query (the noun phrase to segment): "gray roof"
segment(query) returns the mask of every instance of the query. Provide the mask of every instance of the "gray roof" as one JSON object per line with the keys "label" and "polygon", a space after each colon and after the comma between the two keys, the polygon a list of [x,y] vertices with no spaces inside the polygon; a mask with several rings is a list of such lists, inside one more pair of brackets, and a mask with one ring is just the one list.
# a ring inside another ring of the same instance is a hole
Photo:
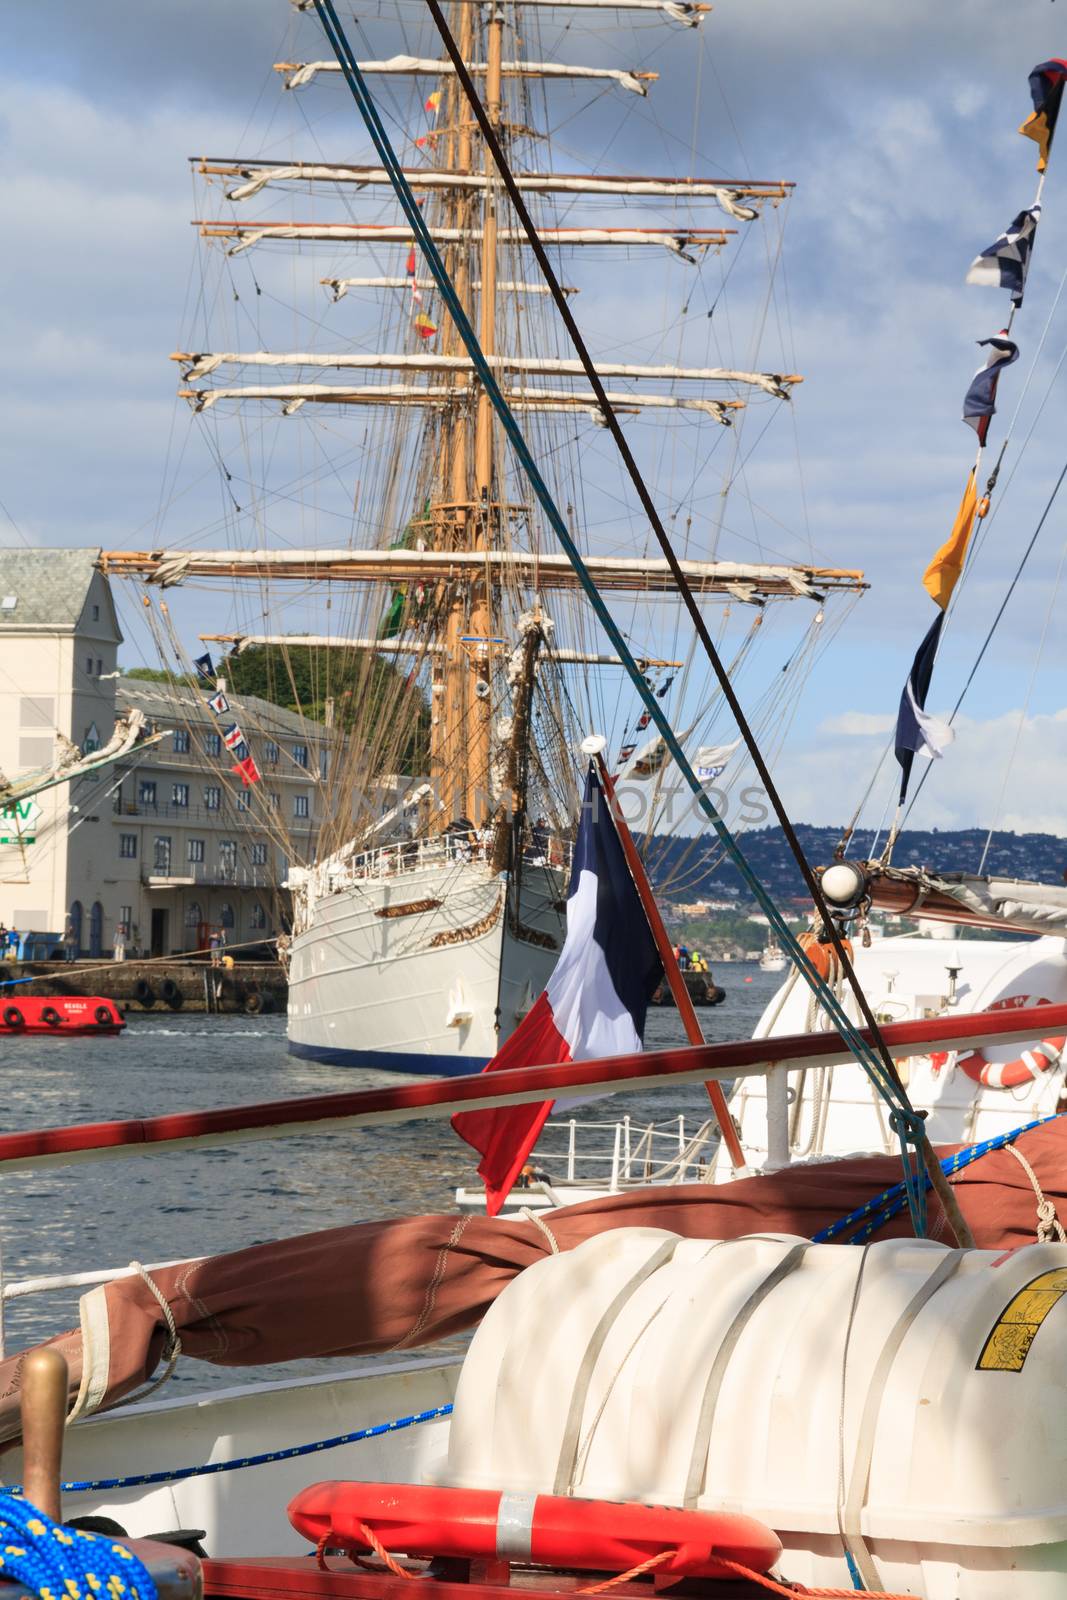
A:
{"label": "gray roof", "polygon": [[[219,723],[206,705],[207,691],[203,694],[188,686],[124,677],[117,680],[116,694],[118,710],[134,707],[142,711],[148,720],[157,724],[200,723],[218,729]],[[323,725],[255,696],[231,694],[227,689],[227,696],[236,720],[247,716],[250,732],[302,737],[304,741],[326,734]]]}
{"label": "gray roof", "polygon": [[[0,627],[23,628],[30,626],[73,628],[81,617],[100,553],[99,549],[75,549],[53,548],[36,549],[4,548],[0,550]],[[8,596],[15,596],[18,604],[6,610],[1,603]]]}

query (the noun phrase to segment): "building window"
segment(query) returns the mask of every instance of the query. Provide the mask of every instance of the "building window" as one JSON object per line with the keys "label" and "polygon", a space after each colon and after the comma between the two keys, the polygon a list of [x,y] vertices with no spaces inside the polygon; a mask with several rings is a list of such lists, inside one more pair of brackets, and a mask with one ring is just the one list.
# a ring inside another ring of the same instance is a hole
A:
{"label": "building window", "polygon": [[102,673],[102,668],[103,664],[101,659],[97,657],[96,664],[96,675],[101,677]]}
{"label": "building window", "polygon": [[320,777],[325,780],[328,773],[328,750],[324,747],[319,749],[319,765]]}
{"label": "building window", "polygon": [[173,735],[173,753],[180,754],[188,753],[190,749],[190,737],[188,729],[175,729]]}
{"label": "building window", "polygon": [[190,929],[197,929],[203,921],[202,908],[198,901],[193,900],[187,903],[185,911],[185,926]]}
{"label": "building window", "polygon": [[100,610],[99,609],[99,605],[94,604],[92,607],[92,621],[99,621]]}
{"label": "building window", "polygon": [[48,729],[55,725],[55,699],[51,697],[21,697],[20,702],[20,729]]}
{"label": "building window", "polygon": [[236,809],[239,811],[249,811],[251,798],[249,790],[243,789],[237,792],[235,799]]}
{"label": "building window", "polygon": [[170,836],[156,836],[154,842],[154,873],[161,875],[169,875],[171,868],[172,840]]}
{"label": "building window", "polygon": [[136,859],[138,839],[136,834],[130,833],[121,833],[119,841],[120,846],[119,851],[120,858],[127,859]]}
{"label": "building window", "polygon": [[263,905],[255,901],[251,906],[249,912],[248,925],[251,930],[264,930],[267,925],[266,915]]}
{"label": "building window", "polygon": [[187,845],[187,858],[190,863],[199,864],[205,861],[205,841],[201,838],[189,838]]}
{"label": "building window", "polygon": [[207,786],[204,790],[204,804],[206,809],[210,811],[216,811],[220,809],[221,801],[221,788],[218,786]]}
{"label": "building window", "polygon": [[220,733],[212,732],[205,736],[205,745],[206,753],[212,757],[217,757],[221,754],[222,744]]}
{"label": "building window", "polygon": [[280,751],[277,743],[271,740],[267,740],[264,747],[265,759],[268,765],[277,765],[279,758]]}
{"label": "building window", "polygon": [[151,780],[141,780],[138,789],[138,800],[141,805],[155,807],[157,799],[157,789],[156,782]]}
{"label": "building window", "polygon": [[302,744],[295,744],[292,748],[293,759],[296,764],[304,768],[308,767],[308,749],[306,745]]}
{"label": "building window", "polygon": [[117,931],[121,931],[126,938],[129,938],[132,930],[132,906],[128,905],[122,905],[119,909],[119,922]]}
{"label": "building window", "polygon": [[229,902],[224,902],[220,909],[220,923],[223,928],[228,929],[233,929],[235,925],[235,919],[233,907]]}
{"label": "building window", "polygon": [[189,787],[188,783],[175,783],[172,787],[172,804],[176,807],[183,808],[187,808],[189,803]]}
{"label": "building window", "polygon": [[294,796],[293,805],[293,813],[295,818],[308,818],[310,814],[309,797],[305,794],[298,794]]}
{"label": "building window", "polygon": [[270,792],[268,796],[269,804],[272,810],[276,810],[279,809],[280,801],[279,795],[275,792]]}
{"label": "building window", "polygon": [[218,842],[219,864],[222,871],[229,874],[235,873],[237,865],[237,844],[235,840],[222,839]]}
{"label": "building window", "polygon": [[252,866],[265,866],[267,862],[267,847],[265,843],[260,842],[251,844],[250,851],[250,858]]}

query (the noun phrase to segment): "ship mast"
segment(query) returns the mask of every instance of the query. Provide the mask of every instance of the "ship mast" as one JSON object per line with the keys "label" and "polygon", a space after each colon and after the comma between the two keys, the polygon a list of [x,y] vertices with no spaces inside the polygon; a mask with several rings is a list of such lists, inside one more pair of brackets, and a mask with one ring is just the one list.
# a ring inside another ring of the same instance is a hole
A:
{"label": "ship mast", "polygon": [[[174,353],[192,387],[179,390],[199,413],[217,404],[278,405],[283,416],[334,409],[424,413],[417,491],[398,540],[396,508],[390,503],[371,547],[286,551],[107,552],[106,565],[165,586],[195,576],[348,581],[393,593],[393,604],[376,633],[369,604],[343,646],[358,657],[411,654],[413,667],[383,680],[398,689],[386,703],[368,694],[363,729],[368,769],[388,773],[396,759],[395,719],[402,697],[419,702],[429,677],[429,773],[433,798],[424,802],[419,825],[438,832],[463,817],[479,829],[495,822],[501,845],[505,810],[523,808],[514,779],[527,768],[517,741],[530,737],[540,661],[612,664],[614,659],[558,647],[538,601],[543,590],[573,591],[576,579],[566,562],[517,536],[526,505],[510,503],[501,427],[451,318],[437,301],[432,318],[414,316],[415,349],[346,342],[341,350],[281,347],[265,338],[260,349]],[[519,266],[529,242],[509,215],[492,157],[477,134],[473,112],[450,61],[412,53],[359,63],[366,74],[427,80],[434,130],[415,141],[430,161],[406,169],[457,293],[511,407],[525,415],[603,421],[580,362],[548,354],[519,337],[508,299],[542,293],[536,274]],[[648,226],[637,206],[600,225],[545,225],[541,237],[561,248],[656,253],[696,266],[728,245],[744,224],[791,193],[789,181],[530,170],[517,175],[520,186],[535,193],[711,203],[727,215]],[[753,397],[786,401],[800,374],[642,363],[614,356],[599,363],[601,377],[625,380],[608,398],[619,414],[728,426]],[[498,0],[451,0],[453,31],[464,60],[479,80],[488,119],[506,147],[529,134],[505,102],[505,87],[518,81],[594,80],[643,97],[658,73],[526,58]],[[195,222],[203,238],[219,240],[229,257],[282,244],[344,252],[398,246],[409,252],[405,274],[322,278],[337,301],[351,288],[410,288],[415,311],[430,284],[417,259],[410,223],[362,217],[245,221],[227,210]],[[375,190],[391,180],[386,168],[359,163],[195,157],[204,177],[226,180],[226,201],[237,204],[271,188]],[[689,561],[690,580],[705,594],[752,603],[863,587],[861,575],[811,568]],[[599,585],[645,594],[675,592],[662,560],[589,556]],[[697,27],[708,7],[679,0],[611,0],[611,9],[654,9],[687,28]],[[300,93],[337,62],[276,62],[288,90]],[[400,457],[373,462],[393,486]],[[606,6],[609,0],[534,0],[535,4]],[[516,270],[502,274],[500,252],[515,251]],[[556,716],[546,737],[561,750]]]}
{"label": "ship mast", "polygon": [[[437,797],[436,822],[443,827],[462,816],[480,826],[486,819],[490,745],[489,642],[492,631],[488,586],[484,577],[476,574],[469,583],[449,586],[441,654],[434,660],[431,717],[431,777]],[[492,520],[493,422],[485,395],[478,395],[472,453],[471,449],[468,396],[458,392],[450,417],[448,453],[443,452],[440,498],[430,511],[435,549],[486,550],[494,543],[495,525]],[[481,333],[483,348],[494,352],[497,241],[495,207],[488,205],[480,231]],[[457,79],[447,84],[449,165],[462,175],[473,172],[473,116]],[[486,97],[495,126],[499,124],[501,103],[500,44],[502,20],[495,10],[491,28]],[[462,240],[453,245],[452,277],[462,302],[468,306],[472,290],[469,249]],[[460,188],[449,199],[450,223],[463,233],[471,229],[477,191]],[[457,32],[465,59],[472,59],[476,13],[474,6],[458,5]],[[462,354],[456,329],[449,320],[442,340],[446,354]]]}

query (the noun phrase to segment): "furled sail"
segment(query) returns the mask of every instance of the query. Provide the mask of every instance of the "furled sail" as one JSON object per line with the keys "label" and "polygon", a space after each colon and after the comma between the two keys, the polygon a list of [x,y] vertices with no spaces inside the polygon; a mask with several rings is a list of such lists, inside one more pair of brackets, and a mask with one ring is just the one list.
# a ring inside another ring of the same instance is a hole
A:
{"label": "furled sail", "polygon": [[[284,414],[293,415],[307,402],[380,406],[407,405],[449,406],[473,397],[476,391],[470,386],[375,384],[358,388],[325,384],[293,384],[232,387],[178,391],[197,410],[208,409],[219,401],[279,400]],[[731,410],[744,409],[741,401],[607,391],[607,397],[615,411],[635,413],[648,408],[702,414],[723,425],[731,426]],[[530,387],[504,389],[506,399],[518,411],[561,412],[585,411],[591,421],[600,424],[605,420],[593,391],[565,391]]]}
{"label": "furled sail", "polygon": [[[658,78],[658,73],[544,62],[504,61],[499,66],[501,77],[572,80],[609,80],[642,97],[648,93],[645,84]],[[397,55],[386,60],[360,61],[359,68],[364,75],[408,75],[440,77],[455,74],[455,68],[450,61],[404,55]],[[340,73],[338,61],[321,60],[304,63],[276,63],[275,70],[286,75],[285,87],[290,90],[308,86],[320,73]],[[468,63],[468,71],[475,76],[485,76],[489,69],[487,63]]]}
{"label": "furled sail", "polygon": [[[389,244],[414,245],[414,234],[406,224],[303,223],[258,222],[244,225],[203,221],[199,225],[203,238],[235,238],[227,253],[234,257],[265,241]],[[731,230],[702,228],[544,227],[538,231],[543,242],[569,248],[596,246],[639,248],[659,247],[688,260],[687,252],[717,250],[726,244]],[[437,244],[484,244],[485,232],[479,228],[433,227],[430,233]],[[529,247],[524,230],[504,227],[495,231],[496,244]]]}
{"label": "furled sail", "polygon": [[[569,559],[563,553],[513,550],[423,550],[404,548],[355,550],[337,549],[129,552],[109,551],[101,553],[101,569],[113,575],[138,576],[164,587],[191,577],[247,578],[334,579],[405,581],[439,579],[490,572],[542,588],[571,589],[578,583]],[[743,599],[775,594],[816,599],[828,589],[863,590],[863,573],[854,570],[716,561],[681,560],[678,564],[689,585],[698,593],[732,593]],[[675,593],[677,580],[664,558],[587,556],[584,565],[601,588]]]}
{"label": "furled sail", "polygon": [[[183,364],[183,377],[192,380],[210,376],[222,366],[305,367],[344,370],[412,370],[430,372],[474,372],[470,357],[431,353],[407,353],[349,352],[326,354],[307,352],[289,353],[249,352],[196,353],[178,352],[171,358]],[[597,363],[600,377],[697,382],[715,382],[753,386],[779,399],[788,398],[789,387],[802,381],[801,376],[751,372],[715,367],[652,366],[603,360]],[[584,377],[585,369],[577,359],[497,354],[486,359],[494,369],[533,375]]]}

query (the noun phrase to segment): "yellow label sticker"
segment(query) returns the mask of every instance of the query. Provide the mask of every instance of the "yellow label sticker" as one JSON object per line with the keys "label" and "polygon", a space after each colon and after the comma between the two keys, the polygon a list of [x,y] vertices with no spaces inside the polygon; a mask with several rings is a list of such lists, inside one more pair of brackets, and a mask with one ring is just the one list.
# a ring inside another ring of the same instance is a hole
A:
{"label": "yellow label sticker", "polygon": [[1053,1308],[1067,1292],[1067,1269],[1062,1268],[1048,1271],[1034,1279],[1013,1297],[988,1335],[977,1363],[977,1370],[987,1371],[1018,1372],[1022,1370],[1032,1344],[1040,1327]]}

